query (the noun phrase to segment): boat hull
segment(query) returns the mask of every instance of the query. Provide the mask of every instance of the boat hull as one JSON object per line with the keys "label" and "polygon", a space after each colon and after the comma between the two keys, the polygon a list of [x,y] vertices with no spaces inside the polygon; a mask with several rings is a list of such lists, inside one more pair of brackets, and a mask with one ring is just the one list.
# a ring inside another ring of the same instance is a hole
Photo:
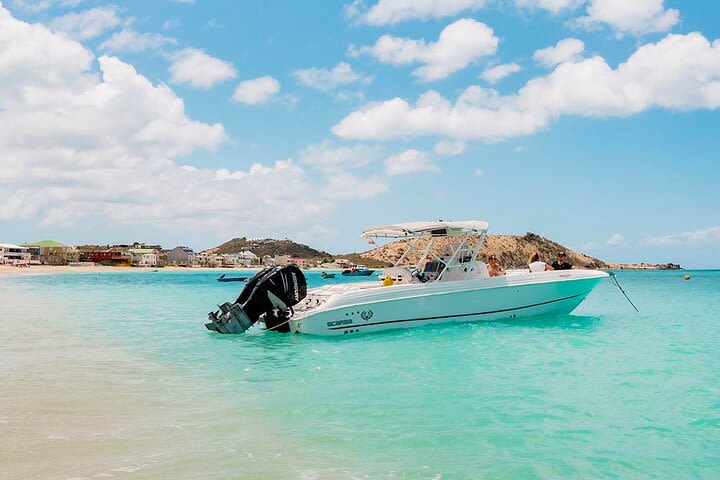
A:
{"label": "boat hull", "polygon": [[514,277],[499,277],[487,280],[473,280],[375,289],[332,298],[321,308],[291,322],[291,332],[320,335],[343,335],[414,327],[431,324],[504,320],[550,314],[567,314],[573,311],[602,279],[608,275],[604,272],[584,271],[573,271],[573,273],[542,272]]}

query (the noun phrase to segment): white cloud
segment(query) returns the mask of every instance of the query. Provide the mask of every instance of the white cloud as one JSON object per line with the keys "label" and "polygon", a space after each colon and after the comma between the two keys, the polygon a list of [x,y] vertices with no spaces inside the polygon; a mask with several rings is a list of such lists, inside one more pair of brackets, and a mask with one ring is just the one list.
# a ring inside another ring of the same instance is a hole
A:
{"label": "white cloud", "polygon": [[711,43],[698,32],[685,35],[669,35],[656,43],[643,45],[615,70],[598,55],[581,61],[561,63],[552,73],[531,80],[515,94],[501,95],[495,90],[472,86],[466,89],[454,103],[432,90],[422,94],[414,106],[400,98],[370,104],[348,115],[332,128],[334,134],[345,139],[370,140],[429,135],[463,140],[476,139],[493,141],[535,133],[562,115],[593,117],[628,116],[656,107],[678,110],[717,109],[720,105],[720,39]]}
{"label": "white cloud", "polygon": [[303,85],[318,90],[327,92],[332,91],[341,86],[357,83],[364,84],[368,84],[372,81],[372,77],[355,71],[349,63],[341,62],[331,69],[313,67],[294,71],[293,76]]}
{"label": "white cloud", "polygon": [[491,84],[495,84],[504,78],[514,73],[520,72],[522,69],[522,67],[516,63],[506,64],[498,65],[494,67],[487,69],[481,74],[481,78]]}
{"label": "white cloud", "polygon": [[[320,189],[321,195],[325,198],[335,200],[341,199],[346,200],[361,200],[375,197],[388,191],[388,186],[384,179],[378,176],[364,178],[345,172],[337,171],[329,174],[326,176],[327,184]],[[318,194],[313,191],[313,195]]]}
{"label": "white cloud", "polygon": [[335,146],[331,141],[324,141],[318,144],[307,145],[299,154],[300,162],[322,172],[326,181],[326,185],[322,186],[314,195],[333,200],[355,200],[371,198],[388,191],[388,186],[385,180],[378,176],[362,177],[349,172],[353,170],[359,170],[380,158],[383,150],[379,147],[360,144]]}
{"label": "white cloud", "polygon": [[382,153],[382,149],[376,146],[371,146],[359,144],[352,145],[334,146],[330,141],[324,141],[320,143],[309,145],[302,150],[299,157],[301,162],[305,164],[310,165],[326,172],[342,170],[354,169],[366,166],[379,158]]}
{"label": "white cloud", "polygon": [[474,175],[479,177],[483,175],[483,173],[481,169],[477,169],[474,171]]}
{"label": "white cloud", "polygon": [[578,60],[585,49],[584,43],[580,40],[572,38],[568,38],[563,40],[558,41],[556,45],[537,50],[533,55],[533,59],[537,62],[547,67],[551,68],[565,62]]}
{"label": "white cloud", "polygon": [[720,226],[715,226],[709,228],[692,231],[666,235],[647,239],[645,243],[656,246],[662,246],[688,244],[707,243],[720,243]]}
{"label": "white cloud", "polygon": [[73,12],[53,19],[48,24],[53,31],[62,32],[71,38],[78,40],[85,40],[97,37],[108,31],[113,29],[121,24],[121,19],[118,17],[115,6],[101,7],[94,8],[77,13]]}
{"label": "white cloud", "polygon": [[346,7],[346,13],[351,17],[359,16],[362,22],[374,25],[382,25],[395,24],[403,21],[415,19],[426,20],[432,18],[439,18],[453,16],[463,11],[476,10],[484,6],[486,0],[380,0],[367,11],[363,13],[363,6],[361,1],[356,0]]}
{"label": "white cloud", "polygon": [[369,53],[381,62],[396,65],[409,65],[419,63],[423,65],[413,70],[414,75],[425,81],[439,80],[467,67],[471,63],[483,57],[494,55],[498,46],[498,39],[491,28],[482,23],[469,18],[462,18],[445,27],[440,34],[437,42],[426,43],[423,39],[418,40],[396,37],[386,34],[379,38],[374,45],[361,48],[362,53]]}
{"label": "white cloud", "polygon": [[173,18],[174,19],[169,19],[164,22],[162,26],[163,31],[164,30],[168,30],[177,28],[181,26],[181,22],[179,19]]}
{"label": "white cloud", "polygon": [[280,82],[271,76],[265,76],[254,79],[244,81],[239,84],[234,91],[232,99],[236,102],[247,104],[261,104],[270,101],[280,90]]}
{"label": "white cloud", "polygon": [[19,9],[31,12],[39,12],[47,10],[54,7],[72,8],[76,7],[86,0],[11,0],[12,5]]}
{"label": "white cloud", "polygon": [[435,144],[434,149],[435,153],[439,155],[459,155],[465,152],[466,144],[464,141],[440,141]]}
{"label": "white cloud", "polygon": [[665,9],[663,0],[590,0],[587,10],[587,16],[578,19],[579,24],[591,27],[600,24],[607,24],[620,34],[627,33],[638,35],[656,32],[664,32],[669,30],[679,22],[679,11],[675,9]]}
{"label": "white cloud", "polygon": [[235,78],[237,76],[237,72],[231,63],[211,56],[201,50],[192,48],[186,48],[175,53],[170,56],[172,62],[168,70],[171,76],[170,80],[175,83],[185,83],[197,88],[209,89],[220,82]]}
{"label": "white cloud", "polygon": [[[227,139],[222,123],[208,124],[192,120],[185,111],[184,102],[166,84],[155,85],[129,65],[114,57],[101,56],[95,64],[93,55],[76,41],[53,33],[42,25],[32,25],[15,19],[8,10],[0,7],[0,137],[0,217],[6,220],[24,218],[39,222],[66,224],[85,218],[95,218],[119,224],[151,223],[196,228],[200,225],[215,227],[231,224],[236,228],[262,231],[277,225],[299,228],[333,209],[333,200],[314,195],[323,186],[311,183],[300,166],[291,160],[282,160],[270,165],[257,164],[235,171],[210,169],[176,163],[177,159],[199,149],[214,150]],[[283,188],[267,188],[280,183]]]}
{"label": "white cloud", "polygon": [[393,176],[421,172],[440,172],[439,168],[431,162],[431,157],[429,153],[413,149],[411,149],[389,156],[385,161],[385,171],[387,175]]}
{"label": "white cloud", "polygon": [[125,28],[120,31],[115,33],[109,38],[100,44],[100,50],[110,52],[138,52],[157,49],[167,45],[175,45],[176,39],[155,33],[143,33],[137,32],[129,28]]}
{"label": "white cloud", "polygon": [[619,233],[614,233],[606,243],[608,245],[612,246],[616,246],[620,244],[624,241],[624,237],[623,235]]}
{"label": "white cloud", "polygon": [[586,0],[515,0],[515,5],[522,8],[539,9],[548,11],[555,14],[565,10],[570,10],[576,8]]}

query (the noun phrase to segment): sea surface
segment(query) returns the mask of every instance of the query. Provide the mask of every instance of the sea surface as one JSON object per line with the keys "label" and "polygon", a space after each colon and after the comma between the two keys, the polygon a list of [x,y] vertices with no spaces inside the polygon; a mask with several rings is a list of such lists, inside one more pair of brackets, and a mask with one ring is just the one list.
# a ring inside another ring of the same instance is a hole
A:
{"label": "sea surface", "polygon": [[[219,272],[161,272],[116,272],[0,276],[0,478],[5,479],[285,479],[346,479],[703,478],[720,479],[720,271],[618,272],[618,279],[641,312],[636,314],[609,279],[600,284],[574,314],[508,322],[452,325],[330,339],[255,330],[241,336],[220,336],[203,327],[207,312],[219,303],[235,298],[241,285],[215,282]],[[308,273],[309,283],[354,281],[343,277],[323,281],[317,272]]]}

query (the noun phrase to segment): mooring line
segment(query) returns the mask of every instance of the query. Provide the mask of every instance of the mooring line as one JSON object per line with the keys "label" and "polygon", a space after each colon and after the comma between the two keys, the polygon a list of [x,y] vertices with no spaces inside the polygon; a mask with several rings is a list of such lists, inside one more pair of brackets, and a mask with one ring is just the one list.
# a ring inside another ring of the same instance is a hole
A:
{"label": "mooring line", "polygon": [[613,279],[615,283],[621,292],[636,311],[637,312],[639,313],[639,311],[632,301],[630,299],[622,287],[619,283],[614,272],[607,272]]}

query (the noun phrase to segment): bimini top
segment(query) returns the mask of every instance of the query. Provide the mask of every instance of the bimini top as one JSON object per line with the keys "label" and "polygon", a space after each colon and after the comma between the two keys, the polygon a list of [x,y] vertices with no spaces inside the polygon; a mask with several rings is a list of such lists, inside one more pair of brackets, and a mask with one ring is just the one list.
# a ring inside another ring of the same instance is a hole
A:
{"label": "bimini top", "polygon": [[434,236],[452,236],[459,235],[463,233],[483,233],[487,231],[488,227],[487,222],[481,221],[438,221],[434,222],[413,222],[390,225],[382,225],[368,228],[363,230],[362,237],[366,238],[370,237],[399,238],[428,234]]}

